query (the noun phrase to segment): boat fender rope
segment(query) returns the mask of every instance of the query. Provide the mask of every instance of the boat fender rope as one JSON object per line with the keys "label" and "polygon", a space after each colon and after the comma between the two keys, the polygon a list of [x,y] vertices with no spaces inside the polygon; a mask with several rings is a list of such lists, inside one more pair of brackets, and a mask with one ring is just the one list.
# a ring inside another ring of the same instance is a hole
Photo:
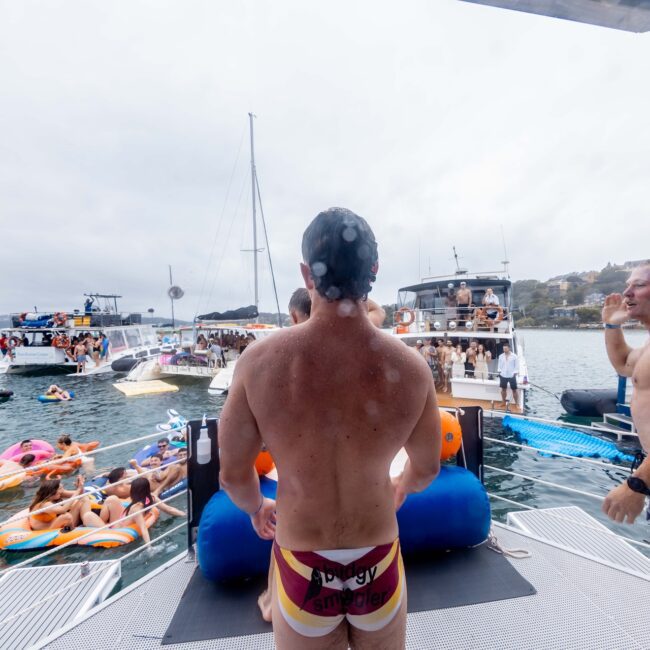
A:
{"label": "boat fender rope", "polygon": [[499,554],[516,559],[524,559],[532,557],[532,552],[526,549],[508,549],[500,545],[498,540],[492,529],[491,529],[488,536],[487,543],[487,547],[491,550]]}

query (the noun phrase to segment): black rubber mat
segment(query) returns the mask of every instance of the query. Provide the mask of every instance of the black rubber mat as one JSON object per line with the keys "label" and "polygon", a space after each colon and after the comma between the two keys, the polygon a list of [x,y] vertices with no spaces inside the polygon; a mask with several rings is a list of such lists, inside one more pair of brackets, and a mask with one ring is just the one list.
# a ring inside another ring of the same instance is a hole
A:
{"label": "black rubber mat", "polygon": [[[483,545],[479,548],[459,550],[431,555],[426,558],[410,559],[406,564],[409,612],[417,612],[496,601],[531,595],[537,592],[505,558]],[[256,599],[265,587],[265,577],[234,585],[226,586],[206,581],[197,567],[185,591],[163,640],[162,645],[271,632],[271,625],[262,621]]]}

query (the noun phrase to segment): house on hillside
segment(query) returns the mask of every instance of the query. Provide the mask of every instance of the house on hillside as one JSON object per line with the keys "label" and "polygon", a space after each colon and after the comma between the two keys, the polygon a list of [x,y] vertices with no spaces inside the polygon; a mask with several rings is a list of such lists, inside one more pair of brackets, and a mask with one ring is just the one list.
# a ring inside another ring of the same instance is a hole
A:
{"label": "house on hillside", "polygon": [[605,299],[605,294],[599,292],[595,292],[585,296],[584,303],[585,306],[593,307],[598,306],[603,306]]}
{"label": "house on hillside", "polygon": [[552,316],[553,319],[565,318],[574,320],[578,320],[577,309],[581,306],[571,306],[565,305],[565,306],[554,308]]}

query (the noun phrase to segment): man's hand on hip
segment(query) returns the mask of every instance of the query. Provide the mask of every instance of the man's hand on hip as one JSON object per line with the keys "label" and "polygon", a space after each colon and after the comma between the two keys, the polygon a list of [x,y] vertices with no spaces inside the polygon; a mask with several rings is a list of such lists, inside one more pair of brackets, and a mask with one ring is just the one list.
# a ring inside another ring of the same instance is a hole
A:
{"label": "man's hand on hip", "polygon": [[258,512],[251,516],[251,522],[256,532],[260,538],[270,540],[274,539],[276,526],[276,516],[275,512],[276,502],[272,499],[264,497],[262,504]]}

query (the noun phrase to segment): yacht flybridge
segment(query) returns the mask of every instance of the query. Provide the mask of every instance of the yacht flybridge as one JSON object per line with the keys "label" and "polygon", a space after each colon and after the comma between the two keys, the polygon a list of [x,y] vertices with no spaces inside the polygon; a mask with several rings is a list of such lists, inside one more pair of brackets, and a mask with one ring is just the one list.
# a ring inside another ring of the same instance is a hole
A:
{"label": "yacht flybridge", "polygon": [[[505,272],[481,272],[472,274],[460,268],[455,274],[423,278],[422,282],[399,289],[397,310],[394,315],[393,334],[410,346],[416,346],[420,340],[425,346],[431,343],[438,351],[437,385],[439,402],[446,406],[458,406],[478,404],[489,410],[507,409],[520,412],[524,409],[525,393],[529,387],[523,340],[516,334],[511,309],[511,282]],[[502,403],[498,374],[498,357],[503,351],[505,344],[517,355],[518,387],[516,404],[509,388],[506,405]],[[482,346],[481,372],[467,360],[458,360],[452,369],[449,350],[446,364],[441,348],[450,347],[455,350],[459,344],[465,356],[469,348]],[[466,366],[459,371],[459,363]]]}
{"label": "yacht flybridge", "polygon": [[[2,330],[10,343],[10,351],[0,362],[0,373],[25,374],[76,373],[77,367],[73,342],[88,335],[94,338],[104,334],[108,341],[108,356],[99,360],[92,354],[87,354],[84,376],[127,369],[119,366],[127,359],[140,359],[159,354],[172,346],[160,345],[155,331],[151,325],[143,324],[140,313],[121,314],[117,308],[117,294],[87,294],[86,306],[83,310],[48,312],[26,312],[11,315],[13,326]],[[105,304],[99,308],[100,300]]]}

